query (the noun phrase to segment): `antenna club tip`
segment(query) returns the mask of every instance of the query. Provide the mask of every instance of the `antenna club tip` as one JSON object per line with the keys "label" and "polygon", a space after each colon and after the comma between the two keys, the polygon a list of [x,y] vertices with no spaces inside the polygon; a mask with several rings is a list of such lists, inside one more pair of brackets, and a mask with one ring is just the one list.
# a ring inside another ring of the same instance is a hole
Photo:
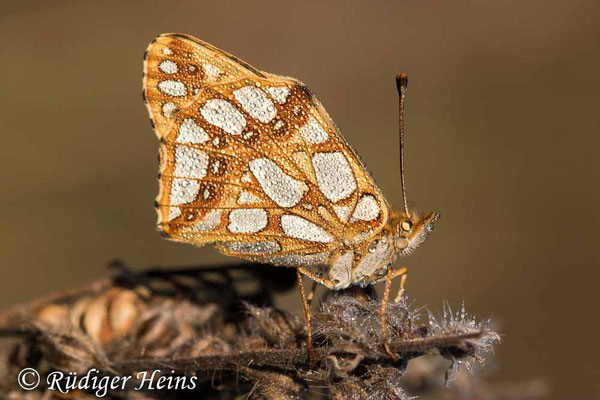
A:
{"label": "antenna club tip", "polygon": [[408,76],[404,73],[398,73],[396,76],[396,82],[398,90],[399,90],[402,88],[406,88],[408,84]]}

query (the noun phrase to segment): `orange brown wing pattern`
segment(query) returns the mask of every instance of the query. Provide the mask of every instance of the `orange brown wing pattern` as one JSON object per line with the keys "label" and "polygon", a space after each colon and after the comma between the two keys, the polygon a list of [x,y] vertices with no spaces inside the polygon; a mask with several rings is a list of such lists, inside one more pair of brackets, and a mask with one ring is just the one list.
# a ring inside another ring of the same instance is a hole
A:
{"label": "orange brown wing pattern", "polygon": [[[157,200],[159,228],[173,239],[200,245],[213,241],[225,254],[284,265],[324,264],[330,252],[344,244],[351,244],[367,239],[381,230],[388,217],[388,207],[379,190],[318,100],[298,81],[261,72],[223,52],[194,39],[173,35],[162,35],[149,48],[146,63],[145,91],[149,110],[161,143],[160,191]],[[208,77],[205,72],[212,65],[221,71],[215,80]],[[196,75],[172,71],[190,71],[189,65],[203,65]],[[168,114],[161,112],[168,102],[176,107]]]}
{"label": "orange brown wing pattern", "polygon": [[165,130],[170,116],[193,101],[194,97],[201,88],[250,75],[263,76],[261,72],[235,57],[193,37],[183,34],[174,33],[160,35],[148,47],[144,55],[143,96],[156,132],[159,137]]}

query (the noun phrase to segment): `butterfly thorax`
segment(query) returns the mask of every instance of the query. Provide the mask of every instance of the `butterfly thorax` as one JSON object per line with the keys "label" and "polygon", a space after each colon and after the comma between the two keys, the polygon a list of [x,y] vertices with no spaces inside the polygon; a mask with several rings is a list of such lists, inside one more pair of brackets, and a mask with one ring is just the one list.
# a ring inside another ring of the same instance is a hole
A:
{"label": "butterfly thorax", "polygon": [[388,221],[379,233],[367,240],[356,245],[342,248],[332,254],[329,272],[329,278],[333,283],[333,289],[342,289],[354,284],[360,286],[371,284],[383,278],[388,269],[398,256],[404,256],[412,253],[419,245],[425,241],[428,235],[434,228],[434,223],[440,216],[436,213],[431,213],[424,217],[412,212],[408,214],[392,211]]}

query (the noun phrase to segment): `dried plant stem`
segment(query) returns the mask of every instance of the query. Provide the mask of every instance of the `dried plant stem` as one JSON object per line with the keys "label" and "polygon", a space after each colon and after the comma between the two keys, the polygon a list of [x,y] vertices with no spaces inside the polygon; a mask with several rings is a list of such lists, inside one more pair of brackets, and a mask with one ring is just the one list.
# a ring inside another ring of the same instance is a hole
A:
{"label": "dried plant stem", "polygon": [[[260,400],[306,399],[307,389],[313,386],[332,399],[409,399],[400,383],[409,360],[430,353],[459,362],[477,361],[499,338],[488,322],[477,322],[462,310],[456,315],[446,312],[438,322],[432,315],[427,323],[418,323],[418,314],[404,302],[389,304],[389,284],[382,303],[361,293],[356,296],[336,293],[325,296],[311,318],[312,331],[308,330],[301,317],[277,308],[252,306],[252,298],[263,304],[272,299],[273,276],[261,272],[267,267],[257,268],[235,266],[223,269],[167,270],[153,269],[136,273],[119,264],[114,264],[117,273],[112,280],[102,280],[82,288],[55,294],[0,314],[0,335],[18,337],[0,377],[0,397],[14,389],[14,374],[24,367],[42,368],[41,374],[56,370],[83,374],[93,368],[112,376],[136,376],[138,372],[159,370],[163,373],[197,377],[202,398],[235,398],[225,394],[239,395],[247,393],[248,399]],[[253,282],[253,291],[240,296],[239,282]],[[127,389],[122,393],[114,393],[114,399],[134,399],[136,394]],[[306,343],[311,336],[315,337],[312,355]],[[169,399],[153,392],[148,398]],[[291,284],[300,277],[288,274]]]}
{"label": "dried plant stem", "polygon": [[[130,360],[111,365],[115,370],[126,375],[143,369],[170,368],[178,370],[192,369],[214,371],[224,370],[235,371],[242,366],[265,367],[281,369],[310,368],[310,363],[307,362],[308,354],[305,348],[298,349],[271,349],[259,351],[241,351],[236,353],[211,355],[189,358],[174,359],[170,358],[162,359],[148,359]],[[475,332],[451,335],[441,337],[425,338],[402,341],[395,343],[390,343],[390,349],[396,353],[410,353],[412,359],[433,349],[455,351],[459,349],[466,350],[472,340],[483,340],[486,334],[483,330]],[[313,349],[316,360],[322,360],[337,351],[347,353],[361,353],[365,350],[358,347],[347,346],[339,349],[331,347],[321,347]],[[385,354],[366,355],[363,359],[364,362],[389,364],[392,360],[387,359]]]}

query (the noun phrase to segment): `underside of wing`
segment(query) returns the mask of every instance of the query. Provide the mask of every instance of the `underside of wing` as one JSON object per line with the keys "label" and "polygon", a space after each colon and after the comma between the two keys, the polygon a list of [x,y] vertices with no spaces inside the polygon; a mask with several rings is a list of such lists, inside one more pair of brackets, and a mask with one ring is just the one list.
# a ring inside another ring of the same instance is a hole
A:
{"label": "underside of wing", "polygon": [[[145,89],[149,111],[161,143],[160,191],[157,198],[158,226],[172,239],[196,244],[215,243],[224,254],[281,265],[304,266],[324,264],[332,250],[365,240],[379,232],[388,219],[388,207],[380,191],[322,106],[304,85],[293,79],[264,73],[231,56],[197,40],[186,37],[163,35],[150,47],[146,63]],[[191,59],[194,65],[213,65],[223,73],[218,78],[209,79],[202,66],[197,75],[177,75],[169,72],[187,70]],[[176,93],[160,89],[165,81],[180,88]],[[173,102],[175,111],[165,115],[161,109]],[[166,72],[161,67],[167,61],[174,63]]]}
{"label": "underside of wing", "polygon": [[251,66],[231,55],[218,49],[207,43],[188,35],[176,33],[161,34],[148,47],[144,55],[143,94],[156,134],[160,137],[166,130],[169,119],[181,109],[189,105],[201,89],[224,82],[238,79],[248,76],[265,77],[262,73]]}

